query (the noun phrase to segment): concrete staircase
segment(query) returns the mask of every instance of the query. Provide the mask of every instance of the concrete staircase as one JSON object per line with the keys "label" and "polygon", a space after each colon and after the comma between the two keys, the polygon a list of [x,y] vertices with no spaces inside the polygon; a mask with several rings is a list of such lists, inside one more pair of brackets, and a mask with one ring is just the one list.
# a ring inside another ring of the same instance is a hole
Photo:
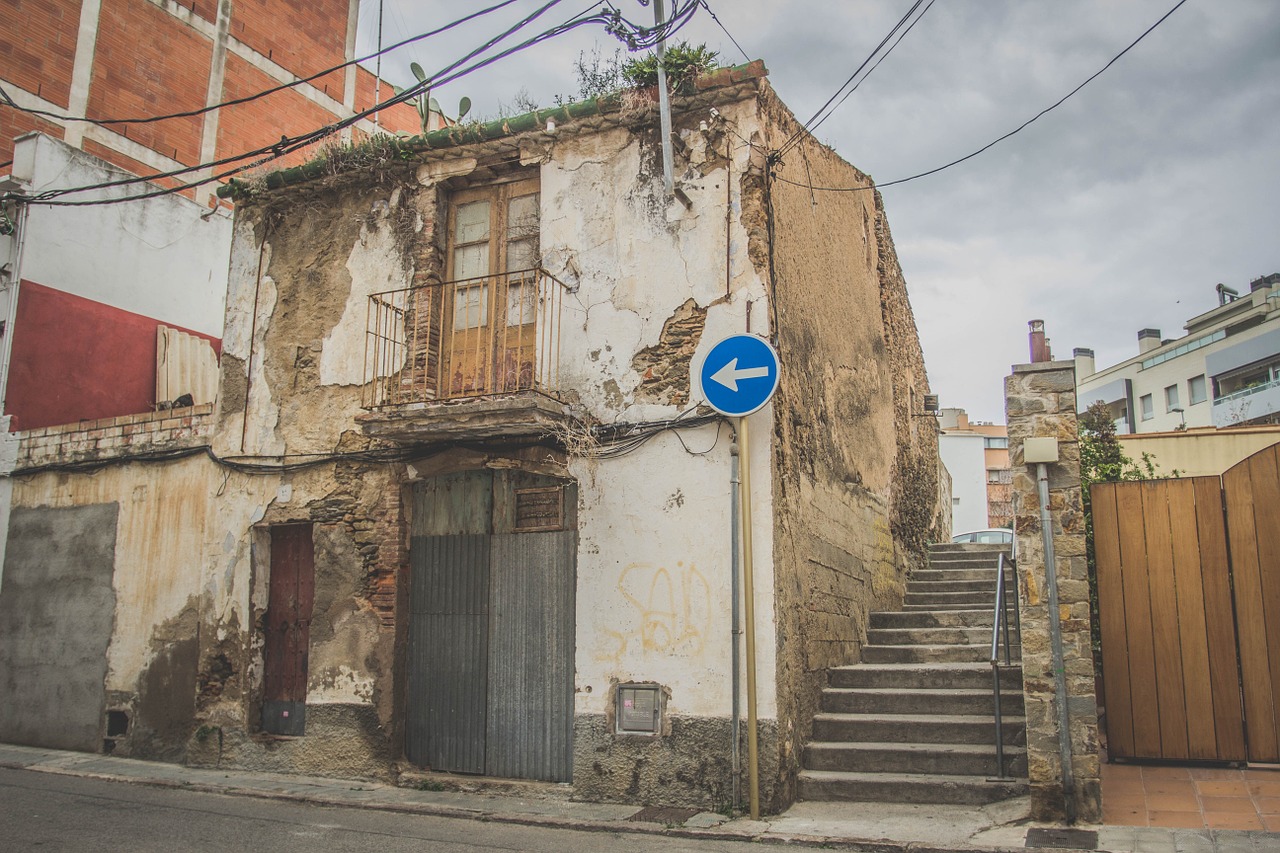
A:
{"label": "concrete staircase", "polygon": [[[803,753],[799,793],[801,799],[909,803],[984,804],[1026,794],[1025,725],[1019,647],[1013,646],[1013,667],[1002,667],[1001,706],[1006,774],[1016,780],[993,781],[996,759],[990,651],[997,558],[1008,546],[933,545],[928,569],[919,571],[909,582],[902,612],[873,613],[860,664],[830,669],[819,715],[815,717],[813,737]],[[1013,571],[1006,570],[1007,593],[1012,595]]]}

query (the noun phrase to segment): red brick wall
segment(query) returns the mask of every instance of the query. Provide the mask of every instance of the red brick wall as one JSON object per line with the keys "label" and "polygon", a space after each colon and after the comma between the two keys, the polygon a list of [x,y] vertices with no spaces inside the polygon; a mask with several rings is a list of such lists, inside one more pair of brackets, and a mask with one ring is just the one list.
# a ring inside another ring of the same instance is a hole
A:
{"label": "red brick wall", "polygon": [[[223,110],[219,123],[217,149],[219,158],[259,148],[278,141],[282,135],[292,136],[332,123],[334,116],[292,90],[285,90],[266,97]],[[273,84],[270,78],[237,56],[228,54],[224,87],[224,100],[233,99],[264,90]],[[271,171],[303,162],[312,155],[305,149],[273,161],[262,168]]]}
{"label": "red brick wall", "polygon": [[[38,131],[59,139],[63,138],[63,131],[61,127],[42,119],[9,107],[0,107],[0,163],[9,163],[13,160],[14,139],[18,136],[34,131]],[[9,173],[9,167],[0,167],[0,174]]]}
{"label": "red brick wall", "polygon": [[[204,107],[212,57],[212,43],[156,6],[137,0],[103,0],[88,111],[90,118],[108,118],[160,115]],[[198,116],[150,124],[117,126],[112,129],[165,156],[189,163],[198,162],[203,119]]]}
{"label": "red brick wall", "polygon": [[176,0],[180,5],[191,10],[199,17],[211,23],[216,23],[217,19],[218,0]]}
{"label": "red brick wall", "polygon": [[[282,2],[278,0],[237,0],[233,3],[230,35],[303,78],[345,61],[345,47],[349,0],[311,0],[305,3]],[[313,81],[312,85],[341,102],[343,98],[344,76],[342,70]]]}
{"label": "red brick wall", "polygon": [[68,105],[81,5],[80,0],[4,0],[0,5],[0,77],[28,91],[63,107]]}
{"label": "red brick wall", "polygon": [[[416,110],[411,103],[405,103],[380,111],[379,118],[382,128],[391,134],[401,130],[417,136],[421,131],[420,119]],[[371,107],[375,102],[375,75],[357,65],[355,111],[360,112]],[[395,94],[391,86],[384,80],[378,95],[378,101],[384,102]]]}

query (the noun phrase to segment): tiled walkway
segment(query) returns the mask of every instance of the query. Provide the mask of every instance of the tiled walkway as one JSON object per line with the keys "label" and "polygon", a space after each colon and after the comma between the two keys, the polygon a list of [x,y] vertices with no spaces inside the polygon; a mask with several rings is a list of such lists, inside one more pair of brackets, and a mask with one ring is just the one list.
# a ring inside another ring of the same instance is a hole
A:
{"label": "tiled walkway", "polygon": [[1195,768],[1102,763],[1104,823],[1116,825],[1209,829],[1263,830],[1280,833],[1280,770]]}

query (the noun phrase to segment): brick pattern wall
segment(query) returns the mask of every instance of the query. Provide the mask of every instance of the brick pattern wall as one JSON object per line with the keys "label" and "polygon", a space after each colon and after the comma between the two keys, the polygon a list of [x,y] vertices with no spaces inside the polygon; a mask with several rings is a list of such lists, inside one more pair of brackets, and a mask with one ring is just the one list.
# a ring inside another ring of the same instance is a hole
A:
{"label": "brick pattern wall", "polygon": [[1056,680],[1053,671],[1045,553],[1040,515],[1036,466],[1024,464],[1024,440],[1030,437],[1055,437],[1058,443],[1059,462],[1046,465],[1066,684],[1075,813],[1080,821],[1097,822],[1101,819],[1099,751],[1095,677],[1091,644],[1090,613],[1076,409],[1074,361],[1018,365],[1005,381],[1006,409],[1013,479],[1018,509],[1016,520],[1023,672],[1028,764],[1033,820],[1058,821],[1067,810],[1062,781]]}
{"label": "brick pattern wall", "polygon": [[[98,119],[162,115],[204,107],[212,56],[212,42],[158,7],[136,0],[102,0],[87,116]],[[163,155],[187,163],[199,162],[203,117],[197,116],[149,124],[115,125],[111,129]]]}
{"label": "brick pattern wall", "polygon": [[78,32],[81,3],[77,0],[8,0],[0,5],[0,77],[22,89],[63,107],[68,106]]}
{"label": "brick pattern wall", "polygon": [[[178,5],[147,0],[102,0],[87,111],[89,116],[98,119],[166,114],[204,107],[213,55],[212,24],[216,23],[218,0],[184,0]],[[8,87],[35,94],[65,110],[69,105],[81,6],[80,0],[13,0],[0,4],[0,80]],[[349,0],[320,0],[305,4],[274,0],[235,0],[229,36],[292,74],[302,78],[344,61]],[[248,151],[279,140],[282,134],[294,135],[330,124],[341,115],[309,99],[299,88],[220,112],[216,151],[218,158]],[[201,162],[200,149],[206,115],[142,125],[116,125],[109,129],[163,156],[191,165]],[[221,101],[252,94],[282,83],[229,51]],[[0,164],[12,159],[13,137],[35,130],[63,139],[61,124],[0,106]],[[419,133],[419,120],[412,105],[399,105],[380,114],[385,131]],[[83,149],[136,174],[154,173],[157,168],[123,155],[100,140]],[[342,69],[312,82],[313,87],[339,103],[343,101],[346,75]],[[357,69],[357,110],[372,105],[373,74]],[[268,164],[268,170],[298,164],[316,153],[310,149]],[[392,95],[390,84],[382,84],[382,100]],[[354,135],[357,142],[366,135],[358,129]]]}
{"label": "brick pattern wall", "polygon": [[16,466],[18,470],[43,465],[95,460],[109,460],[140,453],[208,445],[214,429],[213,403],[188,408],[154,412],[34,429],[18,433],[20,442]]}

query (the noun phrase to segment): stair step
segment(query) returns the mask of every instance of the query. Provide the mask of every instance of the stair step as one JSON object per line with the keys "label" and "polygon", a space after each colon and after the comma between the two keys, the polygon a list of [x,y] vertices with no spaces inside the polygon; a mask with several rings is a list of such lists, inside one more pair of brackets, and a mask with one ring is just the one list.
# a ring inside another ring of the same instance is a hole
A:
{"label": "stair step", "polygon": [[[988,583],[993,589],[997,574],[994,566],[987,568],[981,567],[947,568],[932,566],[931,568],[918,570],[910,576],[910,582],[921,581],[979,580]],[[1007,571],[1006,576],[1012,581],[1012,573]]]}
{"label": "stair step", "polygon": [[[877,713],[890,712],[908,714],[986,714],[992,711],[992,690],[940,690],[901,688],[824,688],[821,697],[821,711],[838,713]],[[1023,715],[1023,697],[1021,692],[1001,691],[1001,714]]]}
{"label": "stair step", "polygon": [[[994,733],[994,717],[990,715],[951,715],[857,714],[819,713],[814,718],[813,741],[818,742],[853,742],[991,744]],[[1025,745],[1025,718],[1021,716],[1002,716],[1002,731],[1004,742],[1012,747]]]}
{"label": "stair step", "polygon": [[914,577],[909,581],[906,592],[911,593],[947,593],[960,592],[985,594],[994,601],[996,579],[994,573],[990,579],[953,579],[925,580]]}
{"label": "stair step", "polygon": [[913,644],[934,645],[970,645],[985,644],[989,647],[991,631],[989,627],[975,626],[977,627],[922,627],[881,629],[877,628],[870,629],[867,634],[868,645],[909,645]]}
{"label": "stair step", "polygon": [[[839,689],[879,689],[947,690],[954,689],[985,691],[989,697],[993,681],[989,664],[931,662],[900,664],[863,664],[828,669],[829,686]],[[1001,690],[1021,692],[1021,667],[1001,667]],[[988,705],[981,713],[991,713],[989,700]]]}
{"label": "stair step", "polygon": [[886,629],[928,627],[983,627],[989,633],[991,628],[994,608],[989,609],[953,609],[942,611],[917,610],[909,611],[875,612],[870,615],[870,629]]}
{"label": "stair step", "polygon": [[[903,607],[903,612],[935,611],[958,610],[968,610],[981,609],[975,606],[975,602],[965,601],[957,601],[949,603],[906,603]],[[994,601],[991,604],[991,610],[994,610]]]}
{"label": "stair step", "polygon": [[983,805],[1028,794],[1027,780],[987,782],[984,776],[943,776],[924,774],[891,774],[804,770],[799,773],[799,796],[801,800]]}
{"label": "stair step", "polygon": [[[996,775],[996,751],[993,744],[924,744],[881,742],[858,743],[840,742],[811,742],[804,749],[802,764],[806,770],[887,773],[932,774],[951,776],[979,776],[983,774]],[[1021,776],[1026,774],[1026,753],[1021,747],[1009,747],[1004,751],[1005,775]]]}
{"label": "stair step", "polygon": [[967,603],[975,609],[980,609],[984,606],[994,607],[994,591],[983,590],[963,591],[936,591],[917,592],[909,589],[904,597],[904,604],[908,605],[923,604],[944,604]]}
{"label": "stair step", "polygon": [[990,662],[990,644],[978,643],[969,645],[956,645],[952,644],[934,645],[913,644],[905,645],[867,645],[862,648],[862,660],[867,663],[945,662]]}

